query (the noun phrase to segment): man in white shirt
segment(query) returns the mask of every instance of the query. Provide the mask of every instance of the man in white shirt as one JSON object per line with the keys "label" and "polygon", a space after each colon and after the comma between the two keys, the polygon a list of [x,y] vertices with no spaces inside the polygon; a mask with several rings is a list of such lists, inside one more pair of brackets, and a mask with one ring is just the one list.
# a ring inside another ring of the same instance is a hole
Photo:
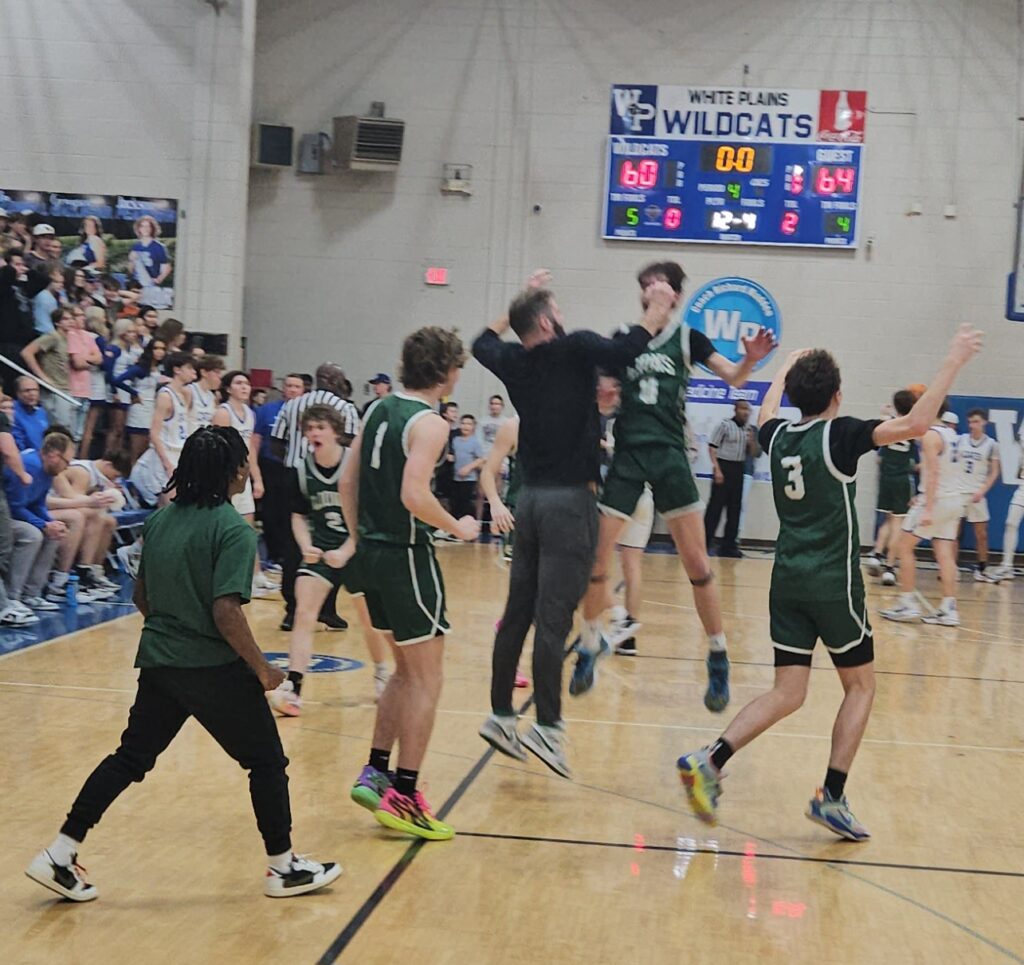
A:
{"label": "man in white shirt", "polygon": [[961,435],[959,442],[959,456],[965,493],[969,496],[964,512],[964,518],[974,529],[977,559],[974,578],[976,582],[999,582],[998,576],[987,570],[988,556],[988,526],[990,515],[986,496],[999,477],[1001,470],[996,440],[986,432],[988,413],[984,408],[974,408],[968,414],[969,433]]}

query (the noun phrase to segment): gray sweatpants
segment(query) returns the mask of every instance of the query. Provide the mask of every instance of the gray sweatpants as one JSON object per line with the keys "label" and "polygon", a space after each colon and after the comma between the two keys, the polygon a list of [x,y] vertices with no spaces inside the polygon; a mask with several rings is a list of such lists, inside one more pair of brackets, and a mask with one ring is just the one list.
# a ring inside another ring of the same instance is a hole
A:
{"label": "gray sweatpants", "polygon": [[494,714],[513,714],[512,699],[516,669],[529,627],[534,625],[533,680],[538,724],[553,725],[561,721],[562,666],[566,639],[571,629],[575,610],[587,588],[597,547],[598,519],[595,496],[587,487],[523,487],[517,499],[514,549],[508,599],[493,651],[491,701]]}
{"label": "gray sweatpants", "polygon": [[41,595],[60,545],[59,540],[45,538],[41,530],[32,524],[15,519],[11,524],[14,544],[10,567],[5,577],[6,590],[10,598],[19,601]]}

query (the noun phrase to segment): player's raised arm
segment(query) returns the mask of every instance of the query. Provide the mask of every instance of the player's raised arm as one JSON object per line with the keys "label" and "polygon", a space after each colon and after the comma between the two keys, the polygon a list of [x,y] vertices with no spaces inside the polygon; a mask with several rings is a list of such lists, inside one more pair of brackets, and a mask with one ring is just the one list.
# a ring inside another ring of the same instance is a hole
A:
{"label": "player's raised arm", "polygon": [[942,405],[958,373],[982,347],[984,334],[969,324],[963,323],[950,343],[949,351],[942,366],[926,390],[907,415],[882,422],[875,428],[872,439],[876,446],[890,445],[896,442],[922,436],[935,421]]}
{"label": "player's raised arm", "polygon": [[731,386],[738,387],[745,384],[758,362],[767,357],[776,346],[775,337],[766,328],[761,327],[755,336],[741,339],[744,349],[744,358],[740,363],[731,362],[719,353],[712,354],[707,360],[706,364],[716,375]]}
{"label": "player's raised arm", "polygon": [[777,417],[785,389],[786,378],[791,368],[800,357],[810,351],[809,349],[800,349],[791,353],[775,375],[769,388],[766,393],[759,409],[758,418],[758,426],[762,427]]}

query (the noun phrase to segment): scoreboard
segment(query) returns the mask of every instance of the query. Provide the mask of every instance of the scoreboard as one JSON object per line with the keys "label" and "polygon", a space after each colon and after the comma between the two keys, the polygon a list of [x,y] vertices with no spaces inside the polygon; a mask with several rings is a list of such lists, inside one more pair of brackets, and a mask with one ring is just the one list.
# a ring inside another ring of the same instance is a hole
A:
{"label": "scoreboard", "polygon": [[611,132],[607,141],[603,237],[612,239],[854,248],[857,237],[866,94],[858,91],[804,91],[719,88],[614,87],[612,94]]}

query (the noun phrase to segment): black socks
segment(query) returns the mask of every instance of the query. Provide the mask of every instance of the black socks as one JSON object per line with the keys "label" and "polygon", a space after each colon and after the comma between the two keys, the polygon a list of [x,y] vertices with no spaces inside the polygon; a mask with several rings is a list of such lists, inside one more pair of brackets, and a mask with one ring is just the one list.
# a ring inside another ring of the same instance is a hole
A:
{"label": "black socks", "polygon": [[418,771],[401,768],[399,767],[396,772],[394,787],[398,793],[408,797],[412,797],[416,790],[416,785],[418,777]]}
{"label": "black socks", "polygon": [[294,691],[297,696],[301,694],[301,690],[303,678],[303,674],[296,671],[289,671],[286,678],[292,683]]}
{"label": "black socks", "polygon": [[825,790],[833,800],[838,800],[843,796],[847,774],[841,771],[828,767],[824,785]]}
{"label": "black socks", "polygon": [[711,747],[710,752],[710,759],[715,768],[719,770],[725,765],[734,753],[734,750],[729,743],[720,737]]}
{"label": "black socks", "polygon": [[375,748],[371,748],[368,764],[380,772],[385,774],[388,772],[390,756],[390,751]]}

